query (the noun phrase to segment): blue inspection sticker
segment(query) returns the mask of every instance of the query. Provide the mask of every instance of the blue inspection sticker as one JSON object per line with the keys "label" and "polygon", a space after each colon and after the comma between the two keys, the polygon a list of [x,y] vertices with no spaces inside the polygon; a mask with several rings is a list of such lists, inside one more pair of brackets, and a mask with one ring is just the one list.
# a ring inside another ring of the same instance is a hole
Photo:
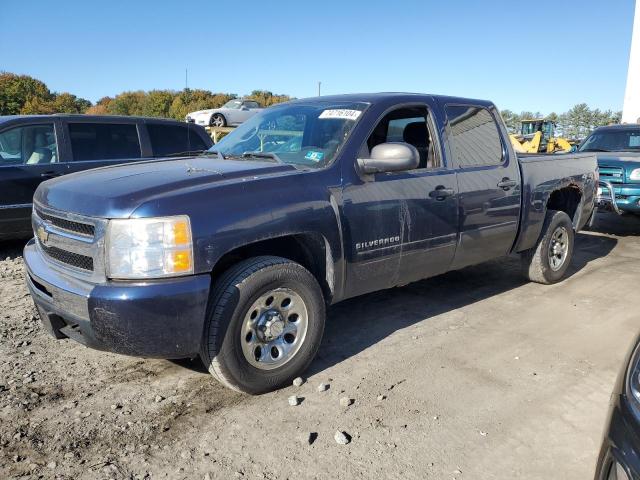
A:
{"label": "blue inspection sticker", "polygon": [[314,151],[308,151],[305,156],[305,159],[311,160],[315,162],[321,162],[324,156],[324,152]]}

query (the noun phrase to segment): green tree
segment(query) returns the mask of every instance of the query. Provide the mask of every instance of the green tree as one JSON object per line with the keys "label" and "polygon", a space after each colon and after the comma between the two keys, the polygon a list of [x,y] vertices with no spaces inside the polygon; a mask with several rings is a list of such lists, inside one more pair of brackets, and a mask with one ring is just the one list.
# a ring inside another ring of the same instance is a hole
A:
{"label": "green tree", "polygon": [[35,104],[42,105],[48,101],[52,100],[53,96],[46,85],[41,81],[27,75],[18,75],[7,72],[0,72],[0,115],[13,115],[20,114],[27,101],[30,100]]}
{"label": "green tree", "polygon": [[264,90],[254,90],[245,98],[248,99],[254,100],[260,103],[263,107],[267,107],[276,104],[292,100],[291,96],[280,94],[273,94],[272,92]]}
{"label": "green tree", "polygon": [[111,100],[108,105],[107,110],[109,114],[130,116],[133,115],[142,115],[142,105],[144,101],[145,92],[141,91],[127,91],[129,92],[124,92],[118,95]]}
{"label": "green tree", "polygon": [[146,93],[140,105],[142,115],[152,117],[157,117],[166,118],[170,116],[170,109],[175,96],[175,92],[164,90],[153,90]]}

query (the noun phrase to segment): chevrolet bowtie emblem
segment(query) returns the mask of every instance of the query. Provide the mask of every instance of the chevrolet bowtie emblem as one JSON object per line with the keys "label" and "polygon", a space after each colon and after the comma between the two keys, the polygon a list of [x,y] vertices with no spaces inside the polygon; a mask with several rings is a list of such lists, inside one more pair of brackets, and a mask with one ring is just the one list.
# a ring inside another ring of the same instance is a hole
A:
{"label": "chevrolet bowtie emblem", "polygon": [[45,246],[48,240],[49,234],[45,228],[41,225],[37,227],[36,234],[40,242]]}

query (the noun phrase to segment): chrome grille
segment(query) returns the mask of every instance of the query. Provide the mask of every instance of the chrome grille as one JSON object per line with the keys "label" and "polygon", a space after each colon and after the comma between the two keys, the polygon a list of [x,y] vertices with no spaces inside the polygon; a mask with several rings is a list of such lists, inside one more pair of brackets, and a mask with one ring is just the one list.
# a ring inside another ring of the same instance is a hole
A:
{"label": "chrome grille", "polygon": [[608,181],[612,183],[622,183],[624,179],[624,173],[622,167],[605,166],[600,166],[599,168],[600,176],[603,180]]}
{"label": "chrome grille", "polygon": [[62,212],[34,202],[32,222],[37,245],[44,259],[48,261],[52,267],[91,282],[98,283],[105,280],[104,255],[104,236],[108,220],[92,217],[88,217],[68,212]]}
{"label": "chrome grille", "polygon": [[54,259],[58,261],[72,266],[78,268],[89,271],[94,271],[93,258],[88,256],[78,254],[52,246],[41,245],[40,246],[43,252]]}
{"label": "chrome grille", "polygon": [[94,236],[95,232],[95,226],[90,224],[77,222],[44,213],[40,208],[36,208],[36,213],[41,219],[49,222],[59,228],[72,232],[87,236]]}

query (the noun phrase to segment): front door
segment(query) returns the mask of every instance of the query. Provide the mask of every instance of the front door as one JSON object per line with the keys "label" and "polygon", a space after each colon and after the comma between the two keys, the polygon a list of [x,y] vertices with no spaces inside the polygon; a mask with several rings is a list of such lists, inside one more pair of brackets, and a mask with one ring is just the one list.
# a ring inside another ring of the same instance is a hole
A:
{"label": "front door", "polygon": [[427,105],[413,105],[392,110],[384,116],[369,138],[364,150],[369,151],[377,144],[395,141],[406,142],[416,147],[421,157],[420,168],[408,171],[376,174],[373,178],[354,182],[343,189],[347,267],[347,297],[407,283],[445,272],[453,260],[457,242],[457,188],[455,172],[443,165],[438,139],[432,131]]}
{"label": "front door", "polygon": [[20,237],[31,234],[31,221],[32,200],[36,189],[41,182],[66,173],[68,165],[60,162],[58,143],[60,132],[52,122],[42,122],[9,127],[0,132],[0,238]]}

